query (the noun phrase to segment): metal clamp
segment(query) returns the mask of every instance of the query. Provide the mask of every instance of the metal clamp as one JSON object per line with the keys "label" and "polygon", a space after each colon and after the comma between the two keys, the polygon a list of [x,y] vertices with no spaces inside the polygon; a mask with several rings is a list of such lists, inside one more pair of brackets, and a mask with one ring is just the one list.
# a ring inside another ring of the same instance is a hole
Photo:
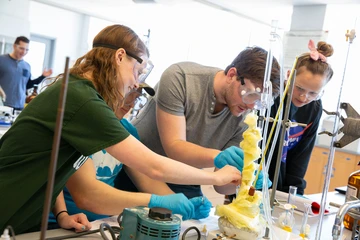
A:
{"label": "metal clamp", "polygon": [[348,103],[341,103],[340,108],[345,110],[347,117],[348,118],[344,118],[339,112],[330,112],[323,109],[323,111],[329,115],[335,115],[339,117],[342,122],[343,122],[344,126],[340,128],[337,132],[332,133],[328,131],[325,131],[319,132],[319,135],[324,134],[326,134],[331,137],[343,132],[344,136],[338,141],[334,141],[334,146],[338,148],[342,148],[354,141],[358,139],[360,136],[360,116],[352,106]]}

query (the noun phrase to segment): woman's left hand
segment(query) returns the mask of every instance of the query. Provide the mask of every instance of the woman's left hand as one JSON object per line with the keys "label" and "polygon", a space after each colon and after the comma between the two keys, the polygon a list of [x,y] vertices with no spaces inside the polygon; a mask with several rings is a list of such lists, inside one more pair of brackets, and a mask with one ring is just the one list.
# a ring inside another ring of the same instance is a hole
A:
{"label": "woman's left hand", "polygon": [[86,215],[82,213],[75,214],[73,215],[69,215],[66,213],[64,213],[59,216],[57,220],[60,227],[66,229],[70,229],[74,228],[75,230],[75,232],[79,232],[86,231],[91,229],[91,225],[89,221],[88,220]]}

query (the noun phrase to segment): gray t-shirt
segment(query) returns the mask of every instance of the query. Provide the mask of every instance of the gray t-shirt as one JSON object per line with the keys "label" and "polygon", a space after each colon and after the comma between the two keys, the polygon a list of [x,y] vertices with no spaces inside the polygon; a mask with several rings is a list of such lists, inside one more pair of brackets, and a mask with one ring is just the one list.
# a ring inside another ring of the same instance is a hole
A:
{"label": "gray t-shirt", "polygon": [[[242,138],[242,134],[244,127],[242,121],[243,117],[234,117],[226,106],[221,112],[215,114],[213,113],[216,100],[214,93],[214,80],[215,74],[222,70],[217,68],[205,66],[190,62],[183,62],[172,65],[164,71],[159,82],[155,87],[156,95],[150,99],[145,107],[140,112],[138,118],[131,121],[137,129],[141,140],[144,144],[156,153],[166,156],[161,144],[156,122],[156,105],[164,111],[171,114],[179,116],[185,116],[186,122],[186,141],[208,148],[223,150],[231,146],[238,146]],[[186,186],[176,187],[172,184],[169,186],[176,192],[182,192],[189,197],[195,196],[186,192],[194,186]],[[196,191],[201,194],[200,188],[196,186]],[[172,126],[168,126],[170,130]]]}

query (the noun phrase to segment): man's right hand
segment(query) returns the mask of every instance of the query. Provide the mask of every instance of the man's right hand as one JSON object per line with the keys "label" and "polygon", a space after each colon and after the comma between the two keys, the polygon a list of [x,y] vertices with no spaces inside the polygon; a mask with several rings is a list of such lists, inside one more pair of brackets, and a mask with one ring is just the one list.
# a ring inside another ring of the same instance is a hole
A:
{"label": "man's right hand", "polygon": [[238,147],[234,146],[232,146],[228,148],[221,152],[215,157],[214,162],[215,167],[220,169],[227,165],[230,165],[235,167],[240,171],[244,170],[243,169],[244,162],[243,161],[244,155],[243,150]]}

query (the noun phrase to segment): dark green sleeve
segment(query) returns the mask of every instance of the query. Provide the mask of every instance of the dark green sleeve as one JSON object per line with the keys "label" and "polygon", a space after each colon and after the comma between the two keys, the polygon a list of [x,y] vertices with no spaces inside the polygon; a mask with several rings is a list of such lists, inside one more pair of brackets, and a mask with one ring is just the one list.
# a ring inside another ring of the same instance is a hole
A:
{"label": "dark green sleeve", "polygon": [[62,134],[62,137],[84,155],[87,156],[113,145],[123,140],[129,136],[129,134],[116,117],[113,111],[105,103],[105,102],[99,99],[91,99],[81,106],[74,114],[68,122],[64,123]]}

